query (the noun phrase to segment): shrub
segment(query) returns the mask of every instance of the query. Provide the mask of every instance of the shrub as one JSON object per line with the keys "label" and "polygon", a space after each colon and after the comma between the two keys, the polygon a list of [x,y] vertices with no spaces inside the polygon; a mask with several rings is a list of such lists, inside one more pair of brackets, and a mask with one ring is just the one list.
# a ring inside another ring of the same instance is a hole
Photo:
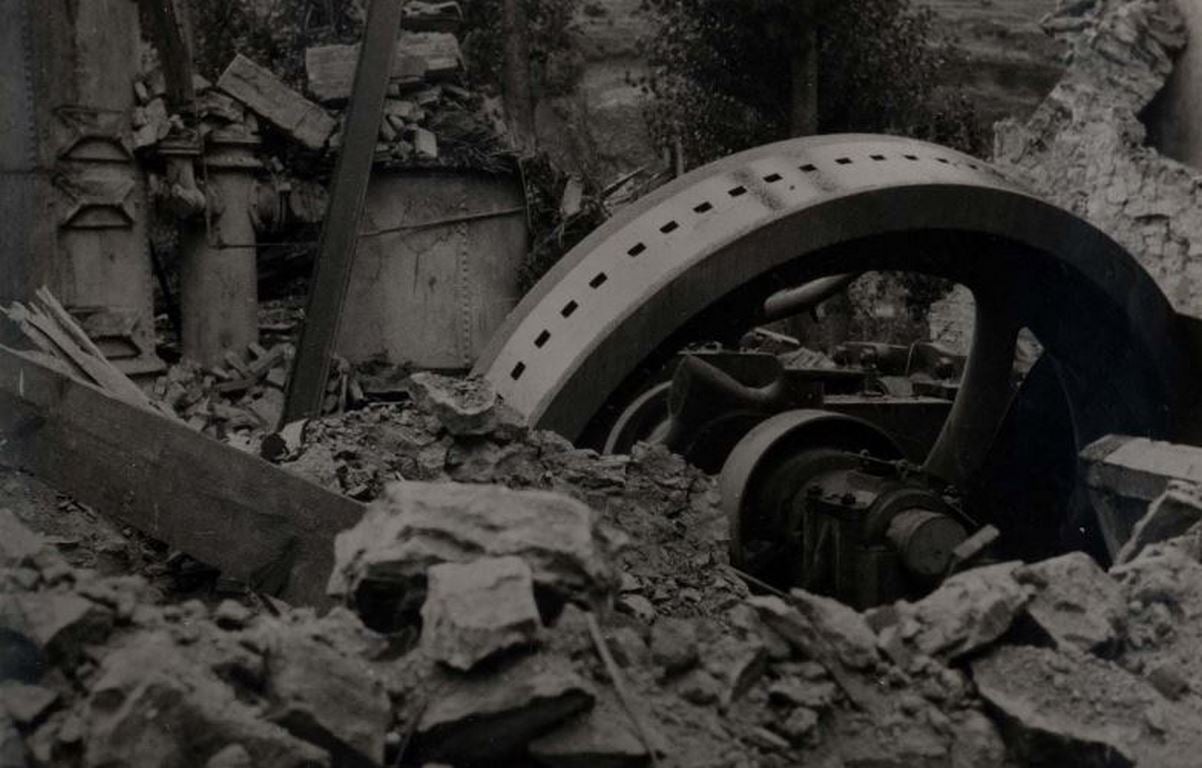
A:
{"label": "shrub", "polygon": [[[739,150],[790,136],[790,53],[803,37],[798,0],[643,0],[660,21],[659,33],[649,38],[646,49],[653,73],[641,83],[651,96],[647,117],[654,139],[665,147],[679,137],[689,165],[698,165]],[[938,141],[971,152],[981,152],[984,141],[968,101],[938,88],[939,76],[958,54],[953,42],[937,34],[930,9],[914,9],[908,0],[823,0],[817,8],[819,131],[824,133],[850,131],[897,133]]]}

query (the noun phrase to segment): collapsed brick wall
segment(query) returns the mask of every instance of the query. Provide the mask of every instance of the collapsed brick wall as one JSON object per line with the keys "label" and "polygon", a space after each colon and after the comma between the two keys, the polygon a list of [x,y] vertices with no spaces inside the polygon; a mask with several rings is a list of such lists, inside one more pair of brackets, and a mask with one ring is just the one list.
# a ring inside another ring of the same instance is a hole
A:
{"label": "collapsed brick wall", "polygon": [[1139,117],[1172,72],[1174,57],[1186,45],[1185,28],[1174,0],[1094,0],[1069,3],[1045,22],[1045,28],[1070,42],[1069,72],[1026,123],[1008,119],[996,127],[994,162],[1038,194],[1089,220],[1129,250],[1152,275],[1178,311],[1202,317],[1202,173],[1146,147],[1146,130]]}
{"label": "collapsed brick wall", "polygon": [[[1006,119],[995,126],[994,164],[1035,193],[1085,218],[1124,246],[1154,278],[1178,311],[1202,318],[1202,173],[1147,147],[1147,130],[1139,117],[1165,84],[1176,57],[1186,45],[1186,29],[1174,0],[1089,0],[1065,3],[1044,21],[1045,30],[1069,45],[1069,65],[1065,76],[1028,120]],[[960,288],[932,307],[928,321],[931,338],[961,352],[966,351],[972,332],[972,301],[968,290]]]}

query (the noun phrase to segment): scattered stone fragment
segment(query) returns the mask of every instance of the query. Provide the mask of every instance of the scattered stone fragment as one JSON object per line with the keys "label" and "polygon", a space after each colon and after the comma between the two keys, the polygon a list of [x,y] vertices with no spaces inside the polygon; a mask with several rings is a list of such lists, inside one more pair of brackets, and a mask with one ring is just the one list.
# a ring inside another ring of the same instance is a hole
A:
{"label": "scattered stone fragment", "polygon": [[76,659],[86,644],[103,641],[111,629],[114,618],[112,612],[71,592],[43,592],[11,595],[0,601],[0,628],[6,628],[27,638],[44,654],[52,660],[67,660]]}
{"label": "scattered stone fragment", "polygon": [[920,628],[914,640],[919,650],[926,654],[947,659],[954,659],[981,648],[994,641],[1007,631],[1028,600],[1027,591],[1012,577],[1018,563],[1004,563],[959,573],[945,581],[936,591],[911,606],[903,614],[912,613]]}
{"label": "scattered stone fragment", "polygon": [[777,597],[752,597],[746,602],[755,608],[760,617],[769,628],[781,637],[795,650],[803,656],[821,664],[832,677],[839,688],[861,709],[868,712],[880,711],[880,701],[871,684],[849,672],[820,630],[799,612]]}
{"label": "scattered stone fragment", "polygon": [[1191,709],[1164,699],[1152,686],[1113,663],[1090,655],[1061,653],[1051,649],[1026,646],[1002,646],[972,663],[973,676],[981,697],[999,713],[1008,748],[1024,764],[1089,766],[1193,766],[1202,747],[1202,732],[1197,728],[1198,715]]}
{"label": "scattered stone fragment", "polygon": [[218,626],[227,629],[238,629],[244,627],[250,620],[253,614],[246,606],[234,600],[226,599],[221,602],[214,611],[213,617]]}
{"label": "scattered stone fragment", "polygon": [[24,727],[29,727],[42,718],[59,700],[58,692],[41,686],[24,684],[17,682],[8,681],[0,683],[0,711],[6,711],[13,720]]}
{"label": "scattered stone fragment", "polygon": [[803,706],[794,708],[780,728],[782,732],[793,743],[799,745],[812,743],[817,735],[817,729],[819,721],[818,714],[811,709]]}
{"label": "scattered stone fragment", "polygon": [[853,669],[866,669],[877,663],[879,656],[876,646],[877,639],[862,614],[835,600],[806,592],[795,588],[790,594],[791,604],[822,632],[844,664]]}
{"label": "scattered stone fragment", "polygon": [[1146,515],[1137,522],[1130,537],[1116,556],[1115,563],[1122,564],[1132,561],[1146,546],[1184,534],[1202,519],[1202,486],[1172,479],[1163,494],[1150,504]]}
{"label": "scattered stone fragment", "polygon": [[1118,638],[1126,610],[1126,603],[1119,586],[1086,553],[1076,552],[1020,568],[1013,573],[1016,582],[1033,586],[1037,590],[1025,609],[1034,622],[1059,646],[1073,645],[1087,651],[1102,651],[1114,645]]}
{"label": "scattered stone fragment", "polygon": [[498,672],[489,676],[451,677],[436,693],[420,718],[413,746],[417,758],[426,761],[444,761],[455,765],[477,761],[496,762],[516,755],[532,740],[573,716],[590,708],[595,698],[592,689],[561,658],[543,655],[532,655],[517,660]]}
{"label": "scattered stone fragment", "polygon": [[861,719],[851,728],[838,731],[830,738],[836,745],[844,768],[937,768],[949,765],[949,749],[945,739],[925,723],[911,719],[890,722]]}
{"label": "scattered stone fragment", "polygon": [[801,706],[818,710],[828,709],[837,699],[837,690],[833,683],[827,682],[804,681],[793,678],[786,678],[774,682],[768,689],[769,700],[776,703],[796,707]]}
{"label": "scattered stone fragment", "polygon": [[413,132],[412,140],[416,157],[423,160],[430,161],[438,160],[439,154],[438,143],[436,135],[428,130],[418,127]]}
{"label": "scattered stone fragment", "polygon": [[467,564],[446,563],[429,568],[427,597],[422,609],[422,642],[433,658],[460,670],[469,670],[482,661],[512,648],[529,645],[535,642],[541,625],[538,610],[533,598],[533,583],[529,566],[519,557],[510,557],[477,560]]}
{"label": "scattered stone fragment", "polygon": [[206,763],[204,768],[252,768],[254,764],[250,755],[245,748],[238,744],[231,744],[212,755]]}
{"label": "scattered stone fragment", "polygon": [[26,754],[26,749],[16,725],[7,713],[0,709],[0,764],[6,768],[23,768],[27,765]]}
{"label": "scattered stone fragment", "polygon": [[1180,700],[1190,689],[1189,683],[1181,674],[1175,665],[1165,663],[1156,666],[1146,672],[1145,676],[1149,683],[1168,699],[1175,701]]}
{"label": "scattered stone fragment", "polygon": [[759,727],[753,727],[748,732],[749,740],[761,748],[770,751],[783,751],[789,749],[789,743],[779,736],[765,728]]}
{"label": "scattered stone fragment", "polygon": [[605,629],[605,639],[616,662],[623,667],[638,667],[650,663],[650,658],[649,650],[641,635],[634,628],[626,626]]}
{"label": "scattered stone fragment", "polygon": [[716,678],[704,669],[693,669],[679,678],[674,686],[676,691],[683,699],[699,706],[707,706],[721,702],[723,690],[722,686]]}
{"label": "scattered stone fragment", "polygon": [[250,754],[254,766],[280,768],[329,765],[326,752],[289,734],[282,728],[264,720],[213,672],[197,663],[161,631],[138,636],[133,642],[110,653],[102,662],[99,675],[88,696],[84,756],[85,764],[127,768],[154,765],[202,764],[231,744],[240,744]]}
{"label": "scattered stone fragment", "polygon": [[650,648],[653,661],[669,675],[678,674],[687,670],[696,664],[699,659],[696,628],[693,622],[685,619],[661,618],[652,626]]}
{"label": "scattered stone fragment", "polygon": [[951,765],[959,768],[1001,768],[1007,764],[1006,746],[998,729],[990,719],[976,709],[968,709],[954,715],[950,729],[953,739],[951,750]]}
{"label": "scattered stone fragment", "polygon": [[740,640],[727,634],[714,642],[708,643],[702,648],[702,664],[722,685],[720,700],[724,706],[728,706],[734,701],[740,698],[762,677],[768,666],[768,652],[765,644],[758,639]]}
{"label": "scattered stone fragment", "polygon": [[649,756],[628,716],[620,707],[611,694],[600,695],[592,709],[573,718],[549,733],[532,741],[529,746],[529,753],[538,762],[551,768],[634,768],[648,764]]}
{"label": "scattered stone fragment", "polygon": [[433,413],[447,430],[454,435],[487,435],[496,428],[496,394],[491,384],[483,378],[455,378],[427,372],[419,372],[410,377],[407,388],[417,405]]}
{"label": "scattered stone fragment", "polygon": [[362,661],[349,656],[322,638],[283,624],[276,624],[268,645],[268,717],[296,736],[324,748],[334,757],[337,764],[370,766],[379,764],[384,759],[384,743],[391,717],[390,704],[381,682],[375,679]]}
{"label": "scattered stone fragment", "polygon": [[0,509],[0,566],[11,567],[33,564],[37,555],[44,550],[46,546],[42,538],[25,526],[10,509]]}
{"label": "scattered stone fragment", "polygon": [[426,572],[430,566],[445,562],[463,562],[485,557],[520,556],[530,566],[536,587],[548,596],[589,602],[608,596],[614,577],[594,527],[592,511],[585,505],[566,496],[540,491],[515,491],[497,486],[476,486],[453,483],[413,483],[389,484],[383,497],[370,506],[359,524],[335,537],[335,567],[329,582],[330,594],[351,598],[364,589],[380,602],[379,617],[364,616],[370,627],[375,620],[387,624],[398,611],[416,610],[424,599]]}

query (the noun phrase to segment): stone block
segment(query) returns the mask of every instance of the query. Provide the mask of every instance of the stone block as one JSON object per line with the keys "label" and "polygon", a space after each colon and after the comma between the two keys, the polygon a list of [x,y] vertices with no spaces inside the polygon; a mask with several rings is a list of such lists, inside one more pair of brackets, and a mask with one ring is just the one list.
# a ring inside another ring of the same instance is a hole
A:
{"label": "stone block", "polygon": [[420,761],[441,761],[457,765],[467,763],[493,764],[519,755],[531,741],[593,705],[595,698],[592,688],[574,672],[568,663],[559,657],[536,655],[521,658],[493,675],[451,676],[438,692],[420,717],[414,743],[414,757]]}
{"label": "stone block", "polygon": [[428,572],[427,597],[422,609],[423,624],[421,642],[432,657],[456,669],[468,670],[485,660],[516,647],[532,645],[536,640],[541,626],[539,614],[533,595],[533,582],[529,566],[520,557],[479,559],[467,564],[448,563],[432,566]]}

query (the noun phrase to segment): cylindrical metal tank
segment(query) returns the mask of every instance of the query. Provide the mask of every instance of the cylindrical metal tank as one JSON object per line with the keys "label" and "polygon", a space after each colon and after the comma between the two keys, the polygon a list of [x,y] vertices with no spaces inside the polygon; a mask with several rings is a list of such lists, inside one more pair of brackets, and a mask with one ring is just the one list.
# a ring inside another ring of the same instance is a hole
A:
{"label": "cylindrical metal tank", "polygon": [[342,318],[337,352],[354,363],[372,359],[433,369],[458,370],[468,369],[518,299],[518,271],[527,249],[528,236],[522,186],[516,177],[463,171],[375,168],[369,185],[358,247]]}

